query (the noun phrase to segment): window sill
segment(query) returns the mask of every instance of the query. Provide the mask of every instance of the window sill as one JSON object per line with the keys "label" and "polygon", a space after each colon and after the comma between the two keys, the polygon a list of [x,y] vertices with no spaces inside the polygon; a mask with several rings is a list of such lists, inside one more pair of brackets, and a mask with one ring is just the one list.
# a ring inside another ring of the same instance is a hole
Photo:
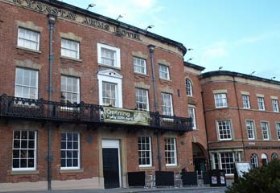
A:
{"label": "window sill", "polygon": [[41,54],[41,51],[37,50],[30,49],[23,47],[17,46],[16,48],[20,50],[23,50],[28,52],[33,53]]}
{"label": "window sill", "polygon": [[112,66],[99,63],[97,64],[102,67],[114,69],[119,70],[122,68],[119,66],[120,67],[116,66]]}
{"label": "window sill", "polygon": [[160,81],[165,82],[172,82],[172,80],[171,79],[167,79],[159,78]]}
{"label": "window sill", "polygon": [[177,163],[176,165],[166,165],[167,168],[177,168],[178,167]]}
{"label": "window sill", "polygon": [[67,173],[65,174],[70,173],[80,173],[84,172],[84,169],[60,169],[60,173],[62,174]]}
{"label": "window sill", "polygon": [[142,78],[149,77],[148,74],[144,74],[136,72],[134,72],[134,75],[138,77],[144,77]]}
{"label": "window sill", "polygon": [[11,171],[11,175],[20,175],[35,174],[39,174],[39,171],[35,170],[27,170],[23,171]]}
{"label": "window sill", "polygon": [[76,62],[82,62],[82,60],[80,59],[73,58],[64,56],[60,56],[61,59],[64,60],[70,60]]}

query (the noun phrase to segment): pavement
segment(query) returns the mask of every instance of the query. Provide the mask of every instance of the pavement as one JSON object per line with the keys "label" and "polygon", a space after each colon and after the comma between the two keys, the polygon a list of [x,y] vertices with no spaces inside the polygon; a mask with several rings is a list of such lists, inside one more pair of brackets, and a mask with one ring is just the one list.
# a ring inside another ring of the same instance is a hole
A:
{"label": "pavement", "polygon": [[92,190],[62,190],[42,191],[28,191],[8,192],[11,193],[112,193],[110,192],[117,193],[144,193],[142,192],[151,193],[200,193],[225,193],[226,187],[199,187],[196,186],[192,187],[188,187],[176,188],[172,187],[168,188],[128,188],[108,189],[103,190],[105,189],[100,190],[96,189]]}

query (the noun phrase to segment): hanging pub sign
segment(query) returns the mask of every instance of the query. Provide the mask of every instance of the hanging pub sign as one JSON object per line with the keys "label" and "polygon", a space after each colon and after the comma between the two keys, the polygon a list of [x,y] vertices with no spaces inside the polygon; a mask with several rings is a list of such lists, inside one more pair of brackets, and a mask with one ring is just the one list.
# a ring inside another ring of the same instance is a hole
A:
{"label": "hanging pub sign", "polygon": [[104,122],[108,122],[119,123],[127,124],[144,125],[149,125],[149,122],[150,118],[149,113],[145,111],[131,110],[118,108],[110,107],[103,107],[102,118]]}

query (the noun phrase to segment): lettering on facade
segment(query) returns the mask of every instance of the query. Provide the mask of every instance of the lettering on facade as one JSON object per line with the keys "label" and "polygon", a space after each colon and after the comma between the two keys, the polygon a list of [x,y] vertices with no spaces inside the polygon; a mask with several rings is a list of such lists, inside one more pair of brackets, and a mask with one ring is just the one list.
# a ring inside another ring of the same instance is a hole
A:
{"label": "lettering on facade", "polygon": [[[32,0],[8,0],[6,1],[12,2],[17,5],[21,7],[30,9],[40,13],[47,14],[52,14],[62,18],[74,21],[78,23],[79,23],[90,26],[110,32],[111,32],[119,36],[137,40],[141,41],[139,33],[135,33],[118,27],[112,26],[104,22],[93,19],[93,18],[79,16],[73,12],[62,9],[57,8],[38,1]],[[80,17],[84,18],[80,20]]]}

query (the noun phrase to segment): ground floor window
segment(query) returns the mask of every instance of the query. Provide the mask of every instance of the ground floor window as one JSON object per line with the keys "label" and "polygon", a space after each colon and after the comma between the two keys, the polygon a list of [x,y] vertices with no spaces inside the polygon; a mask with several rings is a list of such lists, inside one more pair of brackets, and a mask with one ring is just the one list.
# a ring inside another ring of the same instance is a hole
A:
{"label": "ground floor window", "polygon": [[80,167],[80,138],[79,133],[75,132],[65,132],[61,133],[61,169],[79,169]]}
{"label": "ground floor window", "polygon": [[259,165],[258,159],[258,155],[254,153],[254,154],[251,155],[250,160],[252,168],[257,168]]}
{"label": "ground floor window", "polygon": [[211,155],[212,169],[221,169],[225,171],[227,175],[228,174],[234,174],[235,164],[235,162],[240,162],[241,160],[241,153],[239,152],[212,152]]}
{"label": "ground floor window", "polygon": [[13,159],[12,168],[14,171],[27,170],[35,170],[36,168],[36,159],[37,139],[37,133],[36,131],[18,130],[13,132]]}
{"label": "ground floor window", "polygon": [[149,137],[139,137],[138,140],[138,148],[139,162],[139,166],[152,166],[152,161],[151,142],[151,138]]}
{"label": "ground floor window", "polygon": [[165,156],[166,166],[170,166],[177,165],[177,160],[176,143],[176,139],[174,138],[166,138],[165,141]]}

